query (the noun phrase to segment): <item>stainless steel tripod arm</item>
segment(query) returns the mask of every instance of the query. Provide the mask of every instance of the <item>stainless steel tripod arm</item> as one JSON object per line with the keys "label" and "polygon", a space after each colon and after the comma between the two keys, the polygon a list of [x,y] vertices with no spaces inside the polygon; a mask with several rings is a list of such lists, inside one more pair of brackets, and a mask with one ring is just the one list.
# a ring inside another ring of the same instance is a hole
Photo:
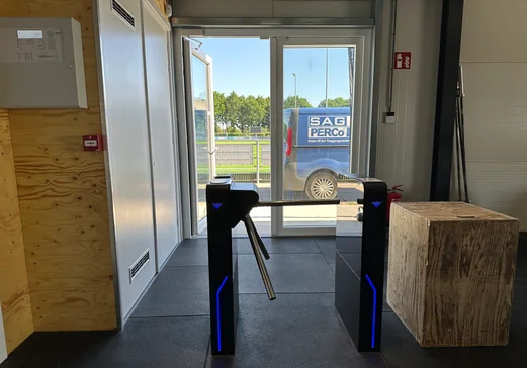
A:
{"label": "stainless steel tripod arm", "polygon": [[248,214],[242,219],[246,227],[249,238],[262,278],[265,287],[270,300],[274,300],[276,297],[269,275],[267,270],[261,253],[259,247],[259,237],[249,214]]}

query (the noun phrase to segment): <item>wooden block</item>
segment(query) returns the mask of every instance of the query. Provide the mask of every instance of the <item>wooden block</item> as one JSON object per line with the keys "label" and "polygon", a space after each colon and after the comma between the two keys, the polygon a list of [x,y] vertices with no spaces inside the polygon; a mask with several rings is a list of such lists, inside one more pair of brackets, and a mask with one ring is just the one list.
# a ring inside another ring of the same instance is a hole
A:
{"label": "wooden block", "polygon": [[437,203],[395,203],[391,206],[388,263],[387,301],[422,347],[485,346],[503,346],[508,344],[509,329],[519,232],[519,220],[499,213],[464,203],[451,202]]}

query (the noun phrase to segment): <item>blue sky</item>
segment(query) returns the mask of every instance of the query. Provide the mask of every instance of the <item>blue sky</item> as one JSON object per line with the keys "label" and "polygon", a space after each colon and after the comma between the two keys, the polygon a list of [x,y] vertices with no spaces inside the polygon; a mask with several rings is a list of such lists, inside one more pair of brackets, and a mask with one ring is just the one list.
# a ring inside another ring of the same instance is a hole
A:
{"label": "blue sky", "polygon": [[[253,38],[201,38],[202,45],[200,50],[210,56],[213,60],[213,90],[229,94],[232,90],[241,95],[270,96],[270,41]],[[326,48],[286,48],[284,52],[284,98],[290,95],[294,95],[294,81],[293,72],[297,77],[297,93],[299,97],[304,97],[315,106],[325,99],[326,89]],[[350,94],[349,89],[349,77],[348,48],[329,48],[329,98],[343,97],[348,98]],[[202,84],[202,79],[197,77],[194,84]]]}

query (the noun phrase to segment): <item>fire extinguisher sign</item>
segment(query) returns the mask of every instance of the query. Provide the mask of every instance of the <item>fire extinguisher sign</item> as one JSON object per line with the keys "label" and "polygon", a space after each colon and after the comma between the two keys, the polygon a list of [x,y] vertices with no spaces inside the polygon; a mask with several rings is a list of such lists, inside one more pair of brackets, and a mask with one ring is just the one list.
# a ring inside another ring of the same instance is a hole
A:
{"label": "fire extinguisher sign", "polygon": [[411,69],[412,61],[412,53],[410,52],[395,52],[394,55],[394,69],[410,70]]}

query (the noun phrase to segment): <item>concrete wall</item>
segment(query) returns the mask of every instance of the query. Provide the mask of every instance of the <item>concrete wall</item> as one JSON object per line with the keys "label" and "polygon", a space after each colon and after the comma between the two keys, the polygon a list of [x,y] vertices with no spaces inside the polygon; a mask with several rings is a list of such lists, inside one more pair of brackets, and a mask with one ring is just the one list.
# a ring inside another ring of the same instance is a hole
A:
{"label": "concrete wall", "polygon": [[371,17],[371,9],[370,0],[172,0],[174,17],[261,17],[265,18],[274,17]]}
{"label": "concrete wall", "polygon": [[521,229],[527,232],[527,49],[525,45],[527,2],[523,0],[465,0],[461,55],[461,62],[464,69],[465,91],[465,121],[468,182],[471,199],[474,204],[496,210],[521,219]]}

